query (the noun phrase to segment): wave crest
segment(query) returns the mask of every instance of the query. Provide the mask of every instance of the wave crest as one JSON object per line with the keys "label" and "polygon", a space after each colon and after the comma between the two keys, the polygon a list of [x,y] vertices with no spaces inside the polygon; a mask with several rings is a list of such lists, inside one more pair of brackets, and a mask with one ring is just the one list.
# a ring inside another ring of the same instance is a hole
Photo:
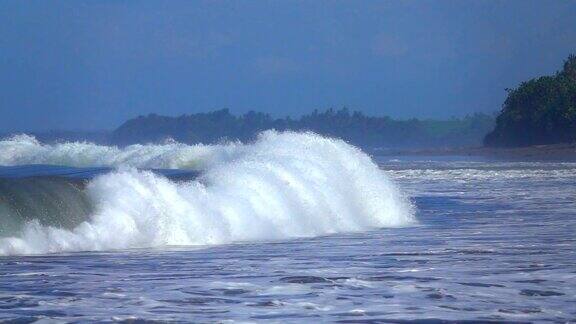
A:
{"label": "wave crest", "polygon": [[129,166],[139,168],[172,169],[189,169],[200,170],[215,162],[233,158],[243,146],[239,143],[231,143],[219,145],[205,145],[201,144],[189,145],[171,141],[161,144],[134,144],[123,148],[95,144],[87,142],[70,142],[51,144],[42,144],[32,135],[21,134],[0,140],[0,165],[8,166],[38,164],[77,167]]}

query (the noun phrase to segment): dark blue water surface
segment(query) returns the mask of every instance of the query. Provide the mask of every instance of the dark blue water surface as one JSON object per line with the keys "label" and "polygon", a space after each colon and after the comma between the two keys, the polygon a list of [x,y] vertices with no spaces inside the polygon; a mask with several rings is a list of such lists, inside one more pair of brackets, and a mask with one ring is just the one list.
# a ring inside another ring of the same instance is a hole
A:
{"label": "dark blue water surface", "polygon": [[[568,163],[412,160],[404,161],[381,158],[380,166],[416,204],[418,224],[414,226],[286,241],[247,243],[206,247],[181,247],[0,257],[0,319],[30,322],[43,319],[69,322],[151,320],[192,322],[401,322],[405,320],[460,320],[526,322],[542,321],[565,322],[576,320],[576,164]],[[104,168],[78,169],[39,166],[0,168],[0,177],[59,176],[86,178],[110,171]],[[194,177],[178,171],[158,171],[168,176]]]}
{"label": "dark blue water surface", "polygon": [[[99,167],[81,168],[60,166],[48,165],[24,165],[22,166],[0,166],[0,179],[14,179],[36,177],[58,177],[79,180],[89,180],[99,175],[105,174],[115,170],[115,168],[105,167]],[[169,178],[179,178],[192,179],[198,175],[198,172],[190,170],[170,169],[154,169],[153,172],[160,174]]]}

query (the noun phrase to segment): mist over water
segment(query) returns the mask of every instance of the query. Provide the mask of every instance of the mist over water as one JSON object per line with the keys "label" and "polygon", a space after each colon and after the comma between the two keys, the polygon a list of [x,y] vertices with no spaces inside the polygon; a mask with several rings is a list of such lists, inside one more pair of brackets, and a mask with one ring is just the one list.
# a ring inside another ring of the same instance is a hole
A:
{"label": "mist over water", "polygon": [[[30,254],[69,251],[104,250],[175,245],[210,245],[246,241],[276,240],[300,237],[311,237],[342,232],[351,232],[384,227],[406,226],[415,223],[412,205],[370,158],[360,150],[341,141],[322,137],[314,134],[280,133],[271,131],[261,134],[255,143],[206,146],[190,146],[174,143],[163,145],[134,145],[122,149],[85,143],[66,143],[44,146],[28,136],[19,136],[1,142],[0,146],[5,152],[3,164],[13,165],[38,163],[77,166],[119,166],[118,170],[99,176],[87,183],[81,194],[89,203],[92,211],[87,220],[73,228],[46,225],[42,219],[33,219],[27,214],[22,229],[0,239],[0,254]],[[200,175],[196,180],[176,182],[149,171],[138,170],[133,167],[148,168],[190,168],[202,170]],[[74,198],[65,203],[78,204]],[[66,217],[62,214],[49,217]]]}

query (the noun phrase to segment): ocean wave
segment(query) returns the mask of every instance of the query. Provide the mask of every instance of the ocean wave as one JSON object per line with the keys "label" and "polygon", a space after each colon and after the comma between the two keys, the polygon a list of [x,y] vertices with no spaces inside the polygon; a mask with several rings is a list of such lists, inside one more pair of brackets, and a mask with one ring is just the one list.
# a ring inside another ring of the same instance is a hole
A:
{"label": "ocean wave", "polygon": [[[266,131],[254,143],[207,146],[190,146],[179,144],[133,146],[125,149],[136,153],[130,155],[120,149],[81,143],[65,143],[46,147],[29,138],[12,138],[12,142],[28,142],[32,149],[13,150],[19,161],[40,156],[56,158],[49,161],[64,161],[85,163],[89,160],[129,166],[95,178],[86,184],[82,196],[90,202],[91,213],[87,220],[72,228],[44,224],[36,219],[26,221],[22,228],[12,235],[0,239],[0,255],[31,254],[68,251],[103,250],[174,245],[208,245],[247,241],[275,240],[365,230],[382,227],[406,226],[414,222],[412,205],[369,157],[360,150],[340,140],[326,138],[310,133],[301,133]],[[203,160],[201,176],[192,181],[175,182],[149,171],[136,170],[133,166],[150,166],[161,167],[190,165],[190,161],[197,159],[198,147],[208,158]],[[113,155],[109,152],[119,153],[123,158],[105,160]],[[23,153],[37,150],[34,154]],[[105,155],[99,160],[97,154]]]}
{"label": "ocean wave", "polygon": [[162,144],[136,144],[120,148],[116,146],[108,146],[95,144],[87,142],[70,142],[51,144],[42,144],[33,136],[24,133],[0,140],[0,165],[8,166],[38,164],[77,167],[128,166],[140,168],[173,169],[191,169],[200,170],[216,162],[226,161],[235,158],[245,146],[240,143],[234,142],[218,145],[206,145],[202,144],[190,145],[174,142],[169,142]]}

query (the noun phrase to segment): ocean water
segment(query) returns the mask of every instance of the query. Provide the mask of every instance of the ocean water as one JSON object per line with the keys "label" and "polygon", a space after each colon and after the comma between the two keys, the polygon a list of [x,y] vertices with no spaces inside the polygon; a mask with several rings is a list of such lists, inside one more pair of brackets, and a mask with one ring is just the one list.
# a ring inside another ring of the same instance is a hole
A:
{"label": "ocean water", "polygon": [[86,321],[264,322],[330,322],[361,323],[421,321],[571,322],[576,319],[576,163],[475,160],[469,157],[415,158],[370,157],[345,143],[309,134],[267,132],[252,144],[235,143],[212,146],[188,146],[176,143],[133,146],[122,149],[79,143],[44,145],[25,135],[0,142],[0,215],[0,320],[81,322]]}

